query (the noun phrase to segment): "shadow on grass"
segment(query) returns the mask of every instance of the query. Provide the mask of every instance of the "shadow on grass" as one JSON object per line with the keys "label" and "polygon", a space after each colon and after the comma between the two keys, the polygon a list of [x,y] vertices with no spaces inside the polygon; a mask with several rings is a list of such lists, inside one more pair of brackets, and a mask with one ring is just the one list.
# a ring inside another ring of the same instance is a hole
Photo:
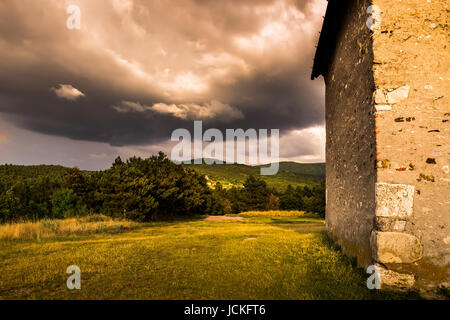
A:
{"label": "shadow on grass", "polygon": [[[357,266],[356,258],[351,258],[342,254],[340,245],[333,241],[325,231],[318,232],[318,234],[322,243],[329,249],[339,254],[339,262],[351,268],[356,277],[359,277],[359,281],[355,282],[355,285],[359,286],[363,290],[367,290],[367,295],[369,299],[380,300],[417,300],[421,299],[420,294],[415,291],[390,291],[372,290],[368,289],[366,284],[369,274],[366,273],[364,268]],[[336,281],[335,276],[323,272],[323,268],[316,266],[310,273],[311,278],[315,278],[319,277],[323,281]],[[338,291],[340,288],[336,288]]]}
{"label": "shadow on grass", "polygon": [[[288,221],[284,221],[281,219],[278,221],[271,221],[270,224],[274,226],[294,231],[300,234],[314,234],[317,238],[314,246],[307,249],[305,254],[310,256],[307,263],[306,279],[303,283],[304,287],[298,290],[307,290],[313,294],[317,299],[347,299],[394,300],[417,300],[421,298],[418,292],[414,291],[402,292],[371,290],[367,289],[367,280],[369,276],[362,267],[357,267],[356,258],[350,258],[342,254],[340,246],[329,237],[325,230],[322,222]],[[331,251],[331,254],[323,253],[328,257],[323,259],[323,255],[317,255],[317,251],[323,249]]]}

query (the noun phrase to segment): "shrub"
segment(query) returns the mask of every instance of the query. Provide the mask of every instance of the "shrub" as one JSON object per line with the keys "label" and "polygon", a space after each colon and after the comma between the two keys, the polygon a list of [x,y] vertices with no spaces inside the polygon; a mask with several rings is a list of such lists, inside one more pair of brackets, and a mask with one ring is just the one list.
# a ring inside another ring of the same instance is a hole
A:
{"label": "shrub", "polygon": [[62,189],[62,190],[58,190],[53,193],[51,197],[52,210],[54,218],[67,218],[86,213],[87,210],[86,207],[72,189]]}

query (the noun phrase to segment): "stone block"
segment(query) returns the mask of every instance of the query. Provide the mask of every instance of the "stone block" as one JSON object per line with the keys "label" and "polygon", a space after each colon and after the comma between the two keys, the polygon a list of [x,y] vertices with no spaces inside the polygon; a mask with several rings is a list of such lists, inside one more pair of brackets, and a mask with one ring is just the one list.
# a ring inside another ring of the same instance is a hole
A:
{"label": "stone block", "polygon": [[396,220],[395,218],[381,217],[376,217],[376,229],[379,231],[398,231],[396,232],[404,231],[406,226],[407,221],[401,220]]}
{"label": "stone block", "polygon": [[386,97],[383,90],[381,89],[377,89],[374,95],[376,105],[377,104],[387,104]]}
{"label": "stone block", "polygon": [[377,262],[384,263],[411,263],[421,259],[423,250],[420,242],[418,238],[410,234],[394,232],[386,232],[372,231],[370,242],[372,251],[372,256]]}
{"label": "stone block", "polygon": [[375,107],[377,112],[378,111],[388,111],[392,110],[392,107],[389,105],[377,105]]}
{"label": "stone block", "polygon": [[398,103],[405,99],[409,96],[410,87],[409,85],[405,85],[393,90],[386,93],[386,97],[388,104],[393,104]]}
{"label": "stone block", "polygon": [[385,217],[407,218],[411,216],[413,212],[413,203],[415,186],[410,185],[382,183],[376,183],[376,216]]}
{"label": "stone block", "polygon": [[395,221],[393,228],[394,231],[401,231],[405,230],[406,225],[406,221]]}
{"label": "stone block", "polygon": [[410,289],[414,286],[415,282],[414,276],[410,274],[405,274],[392,271],[382,267],[382,266],[377,265],[377,270],[379,273],[379,277],[381,289],[401,290],[405,290]]}

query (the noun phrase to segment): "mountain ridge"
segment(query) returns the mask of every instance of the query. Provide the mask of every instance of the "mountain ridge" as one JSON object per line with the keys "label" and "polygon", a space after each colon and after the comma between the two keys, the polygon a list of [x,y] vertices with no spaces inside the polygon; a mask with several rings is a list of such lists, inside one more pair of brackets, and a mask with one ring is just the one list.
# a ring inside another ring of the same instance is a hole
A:
{"label": "mountain ridge", "polygon": [[[282,191],[289,185],[298,186],[314,185],[323,182],[325,178],[325,163],[301,163],[290,161],[285,161],[279,162],[279,170],[277,174],[270,176],[264,176],[260,175],[260,168],[269,166],[269,164],[251,166],[244,164],[205,164],[203,160],[201,164],[183,164],[183,166],[194,170],[208,178],[208,184],[213,187],[218,181],[226,188],[237,187],[241,187],[247,178],[251,175],[259,177],[267,183],[269,187]],[[0,176],[6,176],[14,180],[15,177],[24,177],[34,179],[40,176],[63,177],[71,168],[58,165],[8,165],[0,165]],[[89,171],[81,170],[85,172],[95,172]]]}
{"label": "mountain ridge", "polygon": [[183,165],[194,170],[206,176],[212,185],[219,182],[226,187],[230,187],[234,186],[239,187],[243,184],[248,176],[252,175],[257,176],[264,180],[268,185],[280,191],[285,189],[289,184],[295,187],[300,186],[319,184],[325,180],[325,163],[301,163],[290,161],[279,162],[279,170],[277,174],[270,176],[264,176],[260,175],[260,168],[269,166],[270,164],[251,166],[244,164],[205,164],[203,160],[202,164],[185,164]]}

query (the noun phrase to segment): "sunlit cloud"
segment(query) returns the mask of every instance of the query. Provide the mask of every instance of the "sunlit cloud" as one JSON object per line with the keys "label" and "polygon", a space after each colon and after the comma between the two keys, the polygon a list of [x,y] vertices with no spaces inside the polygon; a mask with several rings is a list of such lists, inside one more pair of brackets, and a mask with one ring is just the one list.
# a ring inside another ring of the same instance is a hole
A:
{"label": "sunlit cloud", "polygon": [[216,118],[218,122],[228,122],[237,119],[242,119],[244,116],[241,111],[227,104],[222,103],[219,101],[213,100],[213,101],[205,103],[201,105],[197,104],[174,104],[158,103],[151,105],[153,106],[144,105],[138,102],[122,101],[121,104],[112,106],[113,109],[120,113],[132,113],[153,112],[163,114],[171,115],[177,118],[185,120],[204,120]]}
{"label": "sunlit cloud", "polygon": [[85,96],[82,92],[70,85],[59,84],[58,86],[51,89],[58,97],[66,99],[72,101],[74,101],[81,97]]}
{"label": "sunlit cloud", "polygon": [[314,162],[325,162],[325,151],[326,133],[324,125],[297,130],[293,130],[283,134],[280,139],[280,157],[282,161]]}

